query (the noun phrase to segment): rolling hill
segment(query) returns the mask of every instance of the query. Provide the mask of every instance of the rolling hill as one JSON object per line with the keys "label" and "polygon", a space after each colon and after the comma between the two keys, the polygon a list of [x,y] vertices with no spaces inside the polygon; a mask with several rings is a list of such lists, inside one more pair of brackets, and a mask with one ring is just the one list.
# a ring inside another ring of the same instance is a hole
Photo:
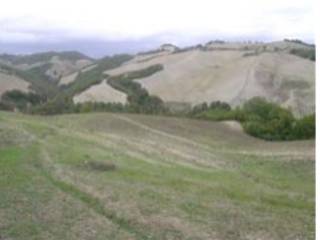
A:
{"label": "rolling hill", "polygon": [[174,102],[187,103],[191,105],[219,100],[227,102],[234,107],[255,96],[260,96],[290,108],[296,115],[301,116],[314,112],[315,100],[315,65],[313,61],[289,53],[294,49],[309,49],[313,47],[297,43],[287,42],[276,42],[271,44],[217,43],[210,43],[206,45],[178,51],[162,51],[149,54],[139,55],[130,61],[117,68],[106,71],[109,76],[114,76],[144,69],[155,64],[163,64],[164,70],[143,78],[136,79],[149,93],[158,96],[166,102]]}
{"label": "rolling hill", "polygon": [[[21,56],[4,54],[0,56],[0,108],[8,111],[0,111],[0,240],[48,239],[71,240],[105,239],[124,240],[163,240],[250,240],[315,239],[315,115],[308,115],[315,112],[315,47],[297,40],[286,40],[272,43],[236,43],[213,41],[206,44],[182,48],[166,43],[158,49],[131,55],[124,54],[92,59],[76,52],[50,52]],[[184,115],[168,111],[167,107],[175,108],[177,112],[189,109]],[[298,118],[293,117],[291,112],[278,106],[278,104],[291,109]],[[210,106],[200,103],[214,101]],[[270,103],[263,98],[277,103]]]}
{"label": "rolling hill", "polygon": [[8,74],[5,72],[1,71],[1,68],[0,70],[0,77],[1,85],[0,92],[0,96],[4,93],[11,90],[19,90],[23,92],[27,92],[31,90],[29,88],[30,84],[28,82],[23,79],[22,79],[17,76],[12,75]]}
{"label": "rolling hill", "polygon": [[[136,85],[131,87],[142,89],[151,95],[160,98],[170,109],[187,109],[203,102],[222,101],[229,103],[233,107],[241,105],[250,98],[257,96],[263,97],[291,110],[298,118],[315,112],[315,47],[297,40],[287,40],[277,42],[265,43],[211,41],[206,44],[182,48],[169,44],[165,44],[158,49],[133,55],[117,55],[100,59],[92,59],[78,52],[51,52],[28,55],[12,55],[4,54],[0,55],[0,64],[7,67],[15,78],[8,84],[8,77],[2,74],[0,87],[2,93],[13,88],[24,90],[30,89],[50,100],[62,98],[73,99],[74,103],[96,102],[128,104],[128,90],[118,86],[117,80],[124,80],[126,85],[133,81]],[[22,79],[30,84],[18,84],[17,78]],[[161,66],[155,71],[149,71],[151,68]]]}
{"label": "rolling hill", "polygon": [[199,239],[236,240],[259,239],[263,240],[302,239],[314,239],[315,229],[314,215],[315,211],[315,141],[268,142],[247,136],[236,122],[210,122],[180,118],[125,114],[72,114],[46,117],[4,112],[0,112],[0,239],[57,239],[61,240],[86,239],[138,239]]}
{"label": "rolling hill", "polygon": [[1,71],[0,80],[0,91],[2,95],[5,91],[15,90],[19,90],[24,92],[31,91],[47,99],[51,99],[62,92],[61,85],[68,84],[73,81],[64,80],[70,78],[69,76],[76,73],[80,70],[91,66],[95,60],[92,59],[80,53],[70,51],[72,52],[48,52],[25,55],[20,55],[0,54],[0,67]]}
{"label": "rolling hill", "polygon": [[93,63],[93,59],[83,54],[76,52],[71,51],[69,52],[49,52],[39,53],[27,55],[16,55],[4,54],[0,55],[0,60],[8,65],[13,66],[18,69],[26,71],[33,71],[43,75],[41,76],[47,80],[58,81],[62,77],[68,75],[89,65]]}

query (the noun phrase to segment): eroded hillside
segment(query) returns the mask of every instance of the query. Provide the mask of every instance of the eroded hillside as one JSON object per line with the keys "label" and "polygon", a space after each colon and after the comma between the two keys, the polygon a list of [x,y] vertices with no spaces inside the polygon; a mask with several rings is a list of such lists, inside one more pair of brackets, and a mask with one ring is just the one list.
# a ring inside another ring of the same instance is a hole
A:
{"label": "eroded hillside", "polygon": [[29,83],[20,77],[12,73],[9,69],[4,66],[0,64],[0,98],[2,94],[8,91],[15,90],[19,90],[23,92],[27,92],[31,90],[29,88],[30,84]]}
{"label": "eroded hillside", "polygon": [[[182,111],[203,102],[223,101],[229,103],[232,107],[239,106],[252,97],[259,96],[291,109],[294,114],[299,117],[313,113],[315,109],[315,47],[297,40],[288,40],[279,42],[263,43],[253,43],[247,42],[237,43],[217,41],[213,41],[206,44],[183,48],[179,48],[170,44],[166,44],[155,50],[138,54],[134,56],[125,54],[94,60],[80,53],[74,52],[52,52],[27,55],[0,55],[0,64],[9,70],[10,74],[2,72],[0,86],[2,92],[15,89],[25,91],[29,89],[42,96],[49,102],[59,102],[78,103],[93,102],[129,104],[133,105],[143,100],[141,94],[148,96],[148,104],[152,102],[164,102],[165,106],[173,109],[178,108]],[[131,99],[137,99],[134,104]]]}
{"label": "eroded hillside", "polygon": [[[313,47],[299,43],[283,41],[266,44],[258,43],[210,43],[206,45],[179,50],[172,50],[162,49],[148,53],[140,54],[117,68],[104,72],[111,77],[145,69],[156,64],[163,64],[163,70],[149,76],[135,79],[139,83],[150,93],[159,97],[166,102],[178,102],[193,105],[204,102],[210,102],[219,100],[227,102],[234,106],[240,105],[245,101],[255,96],[261,96],[291,109],[298,116],[314,113],[315,99],[315,64],[311,60],[292,54],[292,50],[298,49],[307,50]],[[104,98],[101,94],[97,94],[94,100],[99,101]],[[88,90],[83,95],[92,94],[92,89]]]}
{"label": "eroded hillside", "polygon": [[0,55],[0,59],[7,64],[15,67],[21,70],[30,71],[33,69],[37,69],[42,72],[43,76],[50,80],[57,81],[62,77],[68,75],[85,67],[93,63],[93,59],[90,58],[80,53],[76,52],[45,52],[41,53],[26,55],[14,55],[4,54]]}

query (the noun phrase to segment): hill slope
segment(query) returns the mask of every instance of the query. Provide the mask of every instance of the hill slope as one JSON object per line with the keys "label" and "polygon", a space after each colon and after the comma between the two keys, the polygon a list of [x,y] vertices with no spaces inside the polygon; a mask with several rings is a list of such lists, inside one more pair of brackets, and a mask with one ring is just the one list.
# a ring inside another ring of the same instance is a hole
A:
{"label": "hill slope", "polygon": [[[111,102],[128,103],[127,94],[136,95],[128,97],[133,99],[143,92],[164,101],[166,106],[178,108],[182,111],[202,102],[222,101],[227,102],[234,107],[255,96],[260,96],[292,110],[295,115],[299,117],[313,113],[315,109],[315,47],[296,40],[267,43],[227,43],[220,41],[212,41],[203,46],[199,45],[182,49],[169,44],[166,44],[155,50],[134,55],[117,55],[97,60],[92,59],[78,52],[51,52],[28,55],[12,55],[4,54],[0,55],[0,64],[9,69],[12,75],[29,83],[28,87],[46,99],[56,101],[60,99],[73,99],[74,103],[83,102]],[[12,80],[8,85],[8,76],[2,75],[3,82],[0,86],[1,92],[13,89],[5,86],[18,86],[22,81]],[[26,90],[26,84],[22,85],[17,89]],[[137,92],[132,93],[135,88]],[[128,87],[132,88],[129,92]]]}
{"label": "hill slope", "polygon": [[315,194],[314,189],[314,141],[286,142],[267,142],[246,136],[235,122],[219,123],[184,119],[122,114],[91,114],[65,115],[50,117],[31,116],[0,112],[0,236],[5,239],[138,239],[258,239],[267,240],[292,238],[297,239],[314,239]]}
{"label": "hill slope", "polygon": [[[311,60],[292,54],[292,50],[312,51],[313,47],[299,43],[286,41],[266,44],[224,43],[209,43],[204,46],[169,51],[165,49],[137,55],[131,60],[117,68],[105,71],[108,76],[124,75],[133,71],[142,70],[157,64],[163,65],[163,70],[149,76],[134,80],[147,89],[149,93],[158,96],[166,102],[178,102],[193,105],[203,102],[224,101],[236,106],[255,96],[261,96],[292,109],[297,116],[313,113],[315,104],[315,64]],[[100,101],[99,96],[94,101]]]}
{"label": "hill slope", "polygon": [[15,74],[10,71],[8,71],[8,68],[0,64],[0,96],[7,91],[14,90],[19,90],[23,92],[28,92],[30,91],[29,86],[30,88],[30,83],[27,82],[27,81]]}
{"label": "hill slope", "polygon": [[81,93],[77,95],[74,96],[73,101],[76,103],[91,102],[95,102],[98,98],[99,102],[107,103],[114,102],[125,104],[126,102],[126,94],[113,88],[107,84],[105,80],[100,83],[96,85],[93,85]]}
{"label": "hill slope", "polygon": [[36,71],[40,71],[43,76],[49,80],[57,81],[62,77],[68,75],[85,67],[93,63],[93,59],[92,59],[85,55],[78,52],[71,51],[69,52],[49,52],[39,53],[27,55],[16,55],[4,54],[0,55],[0,60],[21,70],[29,71],[33,69],[39,69]]}

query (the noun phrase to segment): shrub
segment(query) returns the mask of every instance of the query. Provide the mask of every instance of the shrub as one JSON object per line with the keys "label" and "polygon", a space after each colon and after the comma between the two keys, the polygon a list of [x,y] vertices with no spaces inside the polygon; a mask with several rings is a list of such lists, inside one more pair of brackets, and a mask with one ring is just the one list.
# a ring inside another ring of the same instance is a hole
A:
{"label": "shrub", "polygon": [[37,105],[43,102],[45,99],[39,95],[31,92],[28,93],[22,92],[18,90],[12,90],[4,93],[1,98],[2,105],[6,107],[3,108],[12,110],[16,108],[22,111],[24,111],[32,105]]}
{"label": "shrub", "polygon": [[209,106],[206,102],[194,106],[190,112],[189,114],[190,116],[201,117],[207,117],[204,115],[210,115],[210,116],[215,118],[215,119],[217,118],[213,116],[219,115],[218,119],[223,118],[223,115],[232,110],[229,104],[224,102],[218,101],[213,101],[215,102],[211,102]]}
{"label": "shrub", "polygon": [[306,49],[300,48],[295,48],[297,49],[292,49],[290,50],[290,54],[296,55],[301,57],[304,58],[308,59],[312,61],[315,61],[316,57],[316,53],[315,48]]}
{"label": "shrub", "polygon": [[245,103],[243,107],[243,111],[245,116],[243,124],[244,129],[251,135],[269,140],[287,140],[291,138],[292,126],[294,118],[291,112],[273,103],[268,102],[264,99],[259,97],[254,97]]}
{"label": "shrub", "polygon": [[189,114],[189,115],[194,116],[196,116],[204,112],[208,111],[209,107],[208,109],[208,104],[205,102],[194,106]]}
{"label": "shrub", "polygon": [[213,109],[217,109],[229,111],[231,110],[231,106],[228,103],[219,101],[213,101],[215,102],[211,102],[210,106],[208,107],[213,110]]}
{"label": "shrub", "polygon": [[315,114],[311,114],[313,115],[306,116],[302,118],[295,121],[293,129],[293,134],[292,132],[293,137],[297,138],[298,139],[307,139],[314,138],[315,136],[316,129],[315,124]]}
{"label": "shrub", "polygon": [[260,97],[255,97],[245,102],[243,106],[231,109],[229,105],[218,102],[211,103],[209,107],[205,104],[201,104],[194,107],[190,115],[197,118],[219,121],[224,120],[235,120],[240,121],[245,131],[249,134],[256,137],[268,140],[288,140],[309,139],[315,137],[315,114],[299,119],[295,119],[292,113],[288,110],[281,107],[274,103],[269,102]]}

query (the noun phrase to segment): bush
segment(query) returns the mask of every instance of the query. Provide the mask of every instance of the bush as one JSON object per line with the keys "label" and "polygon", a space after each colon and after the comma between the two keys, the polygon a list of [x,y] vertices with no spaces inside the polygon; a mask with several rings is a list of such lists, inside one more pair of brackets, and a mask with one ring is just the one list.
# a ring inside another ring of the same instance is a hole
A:
{"label": "bush", "polygon": [[268,102],[264,99],[259,97],[255,97],[246,102],[243,107],[243,110],[245,117],[243,124],[244,129],[250,134],[254,136],[269,140],[288,140],[292,138],[291,134],[292,130],[292,125],[294,121],[294,118],[291,112],[273,103]]}
{"label": "bush", "polygon": [[315,126],[315,114],[311,114],[313,115],[306,116],[301,119],[295,121],[293,129],[293,137],[297,138],[298,139],[306,139],[315,138],[316,127]]}
{"label": "bush", "polygon": [[316,53],[315,48],[306,49],[300,48],[296,48],[298,49],[294,49],[290,50],[290,54],[296,55],[300,57],[308,59],[312,61],[315,61],[316,57]]}
{"label": "bush", "polygon": [[288,110],[281,107],[274,103],[269,102],[260,97],[254,97],[246,102],[241,108],[239,107],[232,110],[229,105],[218,102],[211,103],[209,107],[205,104],[201,104],[194,107],[190,115],[189,116],[203,119],[219,121],[224,120],[235,120],[240,121],[245,131],[249,134],[253,136],[267,140],[288,140],[309,139],[315,137],[315,114],[299,119],[295,119],[292,113]]}
{"label": "bush", "polygon": [[67,97],[60,97],[49,101],[42,105],[33,107],[29,110],[30,113],[35,114],[51,115],[55,114],[70,113],[74,111],[74,106],[72,101],[73,100]]}
{"label": "bush", "polygon": [[213,103],[212,101],[209,107],[212,110],[217,110],[215,109],[229,111],[231,110],[231,106],[228,103],[219,101],[214,101]]}
{"label": "bush", "polygon": [[206,115],[209,115],[214,118],[217,119],[215,116],[219,115],[218,116],[218,119],[223,118],[223,115],[228,113],[231,109],[230,105],[227,103],[219,101],[213,101],[215,102],[211,102],[209,106],[206,102],[194,106],[192,109],[189,114],[190,116],[199,117],[206,117]]}
{"label": "bush", "polygon": [[30,107],[33,105],[37,105],[45,101],[45,99],[39,95],[32,92],[27,93],[19,91],[20,90],[12,90],[4,93],[1,98],[2,106],[4,109],[9,110],[19,109],[21,111],[25,111]]}
{"label": "bush", "polygon": [[205,102],[194,106],[190,112],[189,115],[192,116],[198,116],[198,115],[207,111],[208,111],[209,108],[207,103]]}

